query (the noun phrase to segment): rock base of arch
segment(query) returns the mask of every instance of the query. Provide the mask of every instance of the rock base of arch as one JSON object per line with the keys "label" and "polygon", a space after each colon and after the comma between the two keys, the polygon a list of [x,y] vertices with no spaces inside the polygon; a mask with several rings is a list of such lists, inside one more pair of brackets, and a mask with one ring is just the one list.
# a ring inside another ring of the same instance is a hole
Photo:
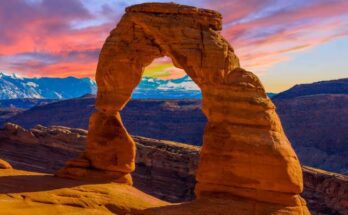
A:
{"label": "rock base of arch", "polygon": [[56,176],[64,178],[68,178],[78,180],[83,180],[88,181],[99,182],[103,183],[110,182],[132,185],[133,183],[130,173],[124,173],[116,171],[107,171],[95,168],[91,165],[89,160],[85,156],[83,153],[79,158],[74,159],[67,162],[65,167],[61,169],[55,173]]}

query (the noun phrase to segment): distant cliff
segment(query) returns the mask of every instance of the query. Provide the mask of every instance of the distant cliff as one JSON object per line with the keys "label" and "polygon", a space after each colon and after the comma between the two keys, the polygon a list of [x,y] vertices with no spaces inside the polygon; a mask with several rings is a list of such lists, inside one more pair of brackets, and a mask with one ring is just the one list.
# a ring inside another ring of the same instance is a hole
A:
{"label": "distant cliff", "polygon": [[[159,139],[164,139],[200,145],[202,141],[203,130],[206,122],[206,119],[201,111],[200,100],[147,100],[131,100],[121,114],[125,125],[129,132],[134,135],[139,135]],[[30,128],[38,124],[47,126],[52,125],[60,125],[81,128],[87,128],[90,114],[94,111],[95,97],[91,95],[79,98],[61,101],[35,107],[11,118],[8,121],[16,123],[25,127]]]}
{"label": "distant cliff", "polygon": [[316,82],[308,84],[302,84],[296,85],[289,89],[274,96],[273,95],[273,99],[290,99],[298,97],[306,96],[310,95],[327,94],[348,94],[348,78],[343,79],[333,80],[328,81],[324,81]]}
{"label": "distant cliff", "polygon": [[288,99],[273,99],[277,107],[277,111],[281,119],[284,128],[288,137],[296,151],[302,163],[308,165],[328,170],[337,171],[348,174],[348,94],[320,94],[308,96],[298,97]]}

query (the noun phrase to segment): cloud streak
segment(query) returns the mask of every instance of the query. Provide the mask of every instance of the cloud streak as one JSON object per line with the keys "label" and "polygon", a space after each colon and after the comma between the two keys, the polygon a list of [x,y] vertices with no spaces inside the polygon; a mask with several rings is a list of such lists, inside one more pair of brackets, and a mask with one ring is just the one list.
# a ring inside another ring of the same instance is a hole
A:
{"label": "cloud streak", "polygon": [[[17,0],[0,1],[0,70],[7,72],[14,72],[30,76],[63,76],[72,75],[80,77],[86,76],[93,77],[96,67],[99,51],[106,37],[121,16],[126,6],[140,1],[75,0],[45,0],[39,1]],[[220,11],[224,18],[224,29],[222,33],[235,49],[241,60],[243,67],[257,72],[261,74],[273,65],[290,59],[289,53],[300,52],[335,39],[348,36],[348,17],[347,12],[348,2],[344,0],[310,0],[306,1],[298,0],[289,1],[283,0],[267,0],[263,1],[255,0],[201,0],[193,2],[195,6],[210,8]],[[169,66],[166,71],[168,79],[182,76],[182,72]],[[177,3],[189,4],[189,1],[181,0]]]}
{"label": "cloud streak", "polygon": [[348,1],[325,1],[317,0],[315,1],[307,1],[305,5],[298,1],[292,1],[293,5],[284,5],[282,8],[280,3],[285,1],[269,1],[268,3],[276,4],[278,2],[278,7],[271,9],[270,5],[262,7],[260,11],[254,11],[259,14],[256,17],[245,13],[243,21],[229,20],[226,21],[223,35],[231,42],[240,58],[243,66],[249,69],[260,71],[267,69],[274,64],[289,59],[287,54],[293,52],[299,52],[338,38],[347,36],[348,27],[347,16]]}

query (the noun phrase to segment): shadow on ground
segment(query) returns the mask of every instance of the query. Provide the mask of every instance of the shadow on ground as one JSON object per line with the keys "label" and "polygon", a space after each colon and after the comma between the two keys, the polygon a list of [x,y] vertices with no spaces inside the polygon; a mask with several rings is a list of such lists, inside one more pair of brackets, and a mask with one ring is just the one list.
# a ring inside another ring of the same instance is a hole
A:
{"label": "shadow on ground", "polygon": [[[69,188],[78,186],[82,185],[93,184],[97,184],[92,181],[86,181],[76,180],[61,178],[48,174],[35,174],[31,175],[23,171],[23,175],[7,176],[0,176],[0,194],[14,193],[31,192],[46,191],[63,188]],[[101,184],[103,183],[98,183]]]}

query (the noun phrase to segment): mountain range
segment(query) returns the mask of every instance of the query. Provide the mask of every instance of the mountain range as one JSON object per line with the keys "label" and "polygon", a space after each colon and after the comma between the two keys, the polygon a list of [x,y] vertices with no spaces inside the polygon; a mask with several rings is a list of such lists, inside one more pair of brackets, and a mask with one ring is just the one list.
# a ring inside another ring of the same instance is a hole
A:
{"label": "mountain range", "polygon": [[[89,78],[79,78],[71,77],[61,78],[39,77],[34,78],[22,77],[15,74],[8,75],[4,73],[0,73],[0,100],[13,99],[34,99],[34,100],[21,101],[17,101],[17,105],[21,102],[25,102],[23,108],[26,108],[31,105],[31,107],[36,105],[35,100],[36,99],[67,99],[80,97],[86,94],[95,94],[97,87],[95,81]],[[166,80],[144,77],[132,94],[132,99],[201,99],[201,92],[198,86],[194,83],[190,77],[187,75],[181,78],[170,80]],[[274,96],[274,93],[267,93],[270,97]]]}
{"label": "mountain range", "polygon": [[144,77],[140,83],[134,91],[131,98],[138,99],[184,99],[182,98],[189,99],[201,99],[201,92],[197,85],[194,83],[190,77],[187,75],[181,78],[172,80],[165,80],[153,78]]}
{"label": "mountain range", "polygon": [[348,94],[348,77],[343,79],[325,81],[321,81],[308,84],[300,84],[296,85],[289,89],[276,95],[274,95],[273,99],[290,99],[303,96],[319,95],[338,94]]}
{"label": "mountain range", "polygon": [[77,78],[73,77],[59,78],[42,77],[38,78],[37,77],[31,78],[25,77],[21,77],[15,74],[8,75],[4,73],[0,73],[0,99],[10,99],[25,98],[48,99],[67,99],[81,96],[90,93],[96,93],[96,84],[92,79],[88,78]]}
{"label": "mountain range", "polygon": [[[15,74],[8,75],[4,73],[0,73],[0,100],[11,99],[67,99],[79,97],[88,94],[95,94],[97,87],[95,81],[89,78],[79,78],[71,77],[61,78],[39,77],[30,78],[26,77],[21,77]],[[170,99],[193,98],[197,99],[201,98],[201,94],[200,90],[188,76],[185,76],[181,78],[173,80],[164,80],[153,78],[144,77],[138,86],[133,92],[132,97],[136,99],[140,98],[143,99],[153,98],[158,99]],[[33,100],[25,102],[24,106],[32,104]]]}

